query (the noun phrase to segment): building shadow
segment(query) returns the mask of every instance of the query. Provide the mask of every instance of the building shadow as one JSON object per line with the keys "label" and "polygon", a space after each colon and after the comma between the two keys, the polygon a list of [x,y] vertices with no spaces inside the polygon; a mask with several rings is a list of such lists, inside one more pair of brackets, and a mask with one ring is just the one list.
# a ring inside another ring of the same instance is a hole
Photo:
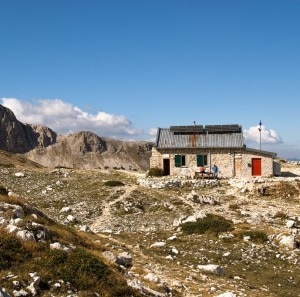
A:
{"label": "building shadow", "polygon": [[282,171],[281,174],[282,177],[298,177],[299,175],[293,173],[288,171]]}

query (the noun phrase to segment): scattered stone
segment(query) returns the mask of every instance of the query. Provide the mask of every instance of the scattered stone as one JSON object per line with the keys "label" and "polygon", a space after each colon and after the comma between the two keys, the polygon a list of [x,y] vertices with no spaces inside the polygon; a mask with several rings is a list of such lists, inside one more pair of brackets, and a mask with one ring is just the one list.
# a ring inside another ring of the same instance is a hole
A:
{"label": "scattered stone", "polygon": [[35,241],[35,238],[33,233],[27,230],[19,230],[21,231],[17,231],[16,234],[17,237],[25,241]]}
{"label": "scattered stone", "polygon": [[144,276],[144,279],[150,282],[157,283],[159,283],[160,279],[159,278],[156,274],[152,273],[148,273],[148,274]]}
{"label": "scattered stone", "polygon": [[60,213],[68,213],[72,211],[72,208],[70,207],[63,207],[60,211]]}
{"label": "scattered stone", "polygon": [[16,174],[15,172],[15,177],[22,178],[20,177],[25,177],[25,174],[22,172],[17,172]]}
{"label": "scattered stone", "polygon": [[213,264],[209,264],[205,265],[197,265],[197,268],[203,271],[209,272],[217,275],[221,275],[220,276],[225,274],[224,270],[221,266]]}
{"label": "scattered stone", "polygon": [[277,237],[279,241],[280,245],[282,245],[292,249],[295,249],[297,247],[297,243],[294,236],[292,235],[288,236],[286,235],[278,235]]}
{"label": "scattered stone", "polygon": [[291,228],[295,226],[295,221],[293,220],[289,220],[286,222],[286,226],[287,228]]}
{"label": "scattered stone", "polygon": [[156,242],[152,244],[151,243],[150,248],[155,247],[162,247],[166,246],[166,242]]}
{"label": "scattered stone", "polygon": [[123,252],[119,254],[116,259],[116,263],[119,265],[121,265],[125,267],[129,267],[132,266],[132,257],[130,253],[126,252]]}
{"label": "scattered stone", "polygon": [[109,251],[104,251],[102,254],[104,257],[106,259],[110,262],[116,262],[116,258],[117,259],[113,252]]}
{"label": "scattered stone", "polygon": [[174,235],[170,237],[166,240],[173,241],[177,239],[177,237],[178,236]]}
{"label": "scattered stone", "polygon": [[70,252],[71,250],[71,248],[65,246],[58,242],[55,242],[50,244],[50,249],[56,249],[61,250],[66,252]]}

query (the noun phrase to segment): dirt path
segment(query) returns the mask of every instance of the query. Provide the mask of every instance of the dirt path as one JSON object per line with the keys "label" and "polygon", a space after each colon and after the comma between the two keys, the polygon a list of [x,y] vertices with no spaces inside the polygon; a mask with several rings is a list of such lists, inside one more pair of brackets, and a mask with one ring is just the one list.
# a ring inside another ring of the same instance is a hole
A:
{"label": "dirt path", "polygon": [[95,221],[92,225],[90,225],[91,230],[96,233],[99,232],[107,231],[109,228],[111,220],[114,216],[111,216],[111,209],[113,205],[119,202],[124,200],[128,197],[129,197],[132,192],[136,190],[138,186],[136,185],[132,185],[134,186],[125,186],[125,191],[121,196],[116,199],[112,201],[106,202],[104,202],[103,206],[102,215],[98,218]]}

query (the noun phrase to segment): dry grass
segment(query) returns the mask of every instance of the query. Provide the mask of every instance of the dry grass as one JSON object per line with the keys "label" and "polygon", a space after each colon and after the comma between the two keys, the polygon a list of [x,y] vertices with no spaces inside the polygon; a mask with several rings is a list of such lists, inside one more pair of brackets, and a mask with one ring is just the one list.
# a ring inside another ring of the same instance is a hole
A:
{"label": "dry grass", "polygon": [[[183,198],[193,189],[184,188],[156,190],[138,187],[124,196],[128,188],[136,185],[136,177],[117,170],[91,170],[87,171],[63,169],[69,176],[58,175],[47,170],[26,171],[26,177],[19,179],[13,177],[15,169],[9,168],[11,174],[1,176],[5,185],[23,197],[13,203],[28,203],[36,205],[55,220],[63,222],[65,217],[60,211],[63,206],[72,206],[72,214],[80,219],[80,224],[91,224],[100,216],[106,204],[110,204],[110,215],[104,223],[115,232],[105,237],[100,237],[95,234],[78,232],[70,227],[44,222],[57,239],[64,243],[70,242],[80,247],[81,251],[92,255],[85,258],[93,264],[94,258],[101,259],[101,252],[108,249],[116,253],[125,250],[132,252],[134,262],[132,273],[142,276],[148,272],[154,272],[168,282],[175,280],[185,285],[191,296],[211,296],[210,287],[217,287],[216,295],[225,291],[246,292],[249,297],[295,296],[300,279],[300,266],[295,262],[297,257],[292,257],[290,252],[275,246],[266,240],[265,236],[276,234],[278,228],[284,225],[286,219],[290,213],[288,206],[299,204],[299,185],[295,183],[281,183],[278,188],[272,186],[266,197],[253,197],[251,193],[226,196],[228,187],[223,180],[220,187],[197,189],[198,195],[220,197],[220,206],[188,204]],[[173,221],[178,218],[194,214],[196,206],[198,211],[217,214],[228,220],[234,218],[242,222],[234,225],[234,231],[219,232],[205,232],[201,234],[187,234],[180,229],[173,226]],[[249,223],[245,223],[249,217],[242,215],[241,210],[257,211],[262,204],[265,209],[278,207],[279,203],[283,205],[274,216],[275,223],[280,219],[280,224],[273,227],[269,221],[254,227]],[[218,264],[224,267],[225,275],[221,277],[199,272],[196,265],[209,263]],[[27,244],[23,248],[33,254],[38,260],[50,255],[44,254],[45,245]],[[149,248],[155,241],[165,241],[167,246],[160,248]],[[180,286],[174,296],[185,296],[186,290]],[[126,185],[114,187],[107,185],[108,180]],[[26,267],[24,262],[22,268],[27,271],[34,268],[29,261]],[[236,236],[232,238],[222,238],[218,236],[230,233]],[[116,270],[116,279],[124,280],[122,274]],[[175,233],[178,239],[172,241],[166,240]],[[52,186],[52,191],[42,194],[47,186]],[[108,284],[115,280],[105,276]],[[244,241],[244,235],[250,236],[250,241]],[[112,296],[111,288],[107,288],[108,296]],[[178,254],[172,252],[172,248],[178,249]],[[62,182],[61,186],[55,185],[58,180]],[[123,296],[119,291],[115,296]],[[67,261],[75,261],[73,257]],[[204,282],[203,274],[207,274]],[[101,261],[107,265],[107,261]]]}

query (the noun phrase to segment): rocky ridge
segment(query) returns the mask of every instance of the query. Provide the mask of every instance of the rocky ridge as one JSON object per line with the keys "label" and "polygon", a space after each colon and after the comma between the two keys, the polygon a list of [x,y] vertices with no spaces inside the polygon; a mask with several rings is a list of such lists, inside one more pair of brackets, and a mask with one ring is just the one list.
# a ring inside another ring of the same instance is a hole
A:
{"label": "rocky ridge", "polygon": [[26,158],[47,167],[57,167],[59,166],[71,168],[83,168],[87,169],[96,168],[111,168],[131,170],[137,171],[142,170],[147,170],[149,167],[149,160],[151,155],[152,143],[144,141],[122,141],[98,136],[94,133],[87,131],[78,132],[67,135],[58,135],[48,127],[26,124],[24,124],[17,120],[13,112],[0,104],[0,150],[21,154]]}

